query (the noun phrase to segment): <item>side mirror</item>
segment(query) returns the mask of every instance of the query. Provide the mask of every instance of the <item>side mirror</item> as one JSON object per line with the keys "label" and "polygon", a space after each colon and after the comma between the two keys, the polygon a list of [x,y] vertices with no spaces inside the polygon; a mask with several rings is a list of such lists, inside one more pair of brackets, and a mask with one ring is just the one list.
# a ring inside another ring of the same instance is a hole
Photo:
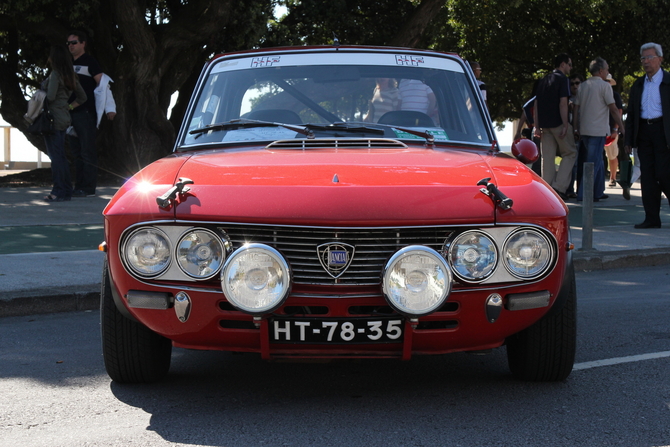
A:
{"label": "side mirror", "polygon": [[511,148],[512,150],[512,154],[520,161],[525,164],[531,164],[535,162],[539,157],[539,152],[537,147],[535,143],[528,139],[523,138],[514,141]]}

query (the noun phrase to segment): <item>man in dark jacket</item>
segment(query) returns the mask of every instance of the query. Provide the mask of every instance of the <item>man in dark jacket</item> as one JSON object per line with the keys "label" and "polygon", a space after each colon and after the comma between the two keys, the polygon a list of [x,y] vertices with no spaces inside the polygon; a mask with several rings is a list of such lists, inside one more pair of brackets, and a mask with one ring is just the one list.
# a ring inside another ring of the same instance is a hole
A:
{"label": "man in dark jacket", "polygon": [[642,201],[645,211],[645,219],[641,224],[636,224],[634,228],[660,228],[661,192],[670,199],[670,143],[670,74],[660,68],[663,60],[663,53],[660,44],[648,43],[641,46],[641,61],[645,74],[636,80],[630,90],[628,113],[626,121],[625,150],[630,155],[632,147],[637,147],[640,160]]}

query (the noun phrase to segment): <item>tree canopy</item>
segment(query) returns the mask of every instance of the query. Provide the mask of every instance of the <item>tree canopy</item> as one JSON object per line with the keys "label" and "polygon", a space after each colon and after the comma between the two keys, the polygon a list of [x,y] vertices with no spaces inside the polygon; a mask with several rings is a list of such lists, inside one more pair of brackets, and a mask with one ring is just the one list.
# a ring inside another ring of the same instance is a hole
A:
{"label": "tree canopy", "polygon": [[[89,49],[114,81],[113,90],[119,112],[114,122],[103,121],[98,137],[101,165],[124,177],[170,151],[192,90],[204,62],[217,53],[267,46],[331,44],[335,37],[343,44],[407,46],[457,52],[467,59],[478,60],[484,69],[483,80],[487,83],[490,109],[495,121],[518,117],[522,104],[529,95],[534,81],[552,69],[553,56],[564,51],[572,56],[575,73],[586,74],[589,61],[599,55],[608,61],[619,90],[625,93],[639,68],[639,45],[652,40],[666,47],[666,30],[670,24],[670,4],[665,0],[448,0],[307,0],[72,0],[66,3],[53,0],[6,0],[0,7],[0,113],[6,121],[23,130],[27,92],[46,76],[49,44],[63,44],[70,29],[81,29],[89,34]],[[272,11],[278,5],[286,7],[286,14],[276,20]],[[168,120],[170,97],[179,91],[179,98]],[[36,146],[44,148],[41,139],[30,137]]]}

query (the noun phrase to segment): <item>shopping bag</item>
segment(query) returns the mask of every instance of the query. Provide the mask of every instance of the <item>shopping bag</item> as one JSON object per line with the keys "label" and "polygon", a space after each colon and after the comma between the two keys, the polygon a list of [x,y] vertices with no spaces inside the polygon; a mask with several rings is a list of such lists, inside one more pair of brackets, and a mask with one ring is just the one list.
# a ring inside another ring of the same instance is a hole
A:
{"label": "shopping bag", "polygon": [[632,186],[631,183],[633,164],[629,156],[625,156],[623,157],[619,157],[619,179],[618,184],[623,188],[629,188]]}

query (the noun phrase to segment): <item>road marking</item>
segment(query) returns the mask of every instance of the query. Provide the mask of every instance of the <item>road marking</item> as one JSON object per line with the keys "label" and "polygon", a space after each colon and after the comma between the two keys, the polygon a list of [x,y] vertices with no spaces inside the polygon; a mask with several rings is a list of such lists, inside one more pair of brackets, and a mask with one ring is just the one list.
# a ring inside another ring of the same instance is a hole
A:
{"label": "road marking", "polygon": [[638,355],[599,360],[588,362],[578,363],[574,365],[573,370],[582,370],[605,366],[610,366],[619,364],[635,362],[654,359],[665,358],[670,357],[670,351],[661,352]]}

